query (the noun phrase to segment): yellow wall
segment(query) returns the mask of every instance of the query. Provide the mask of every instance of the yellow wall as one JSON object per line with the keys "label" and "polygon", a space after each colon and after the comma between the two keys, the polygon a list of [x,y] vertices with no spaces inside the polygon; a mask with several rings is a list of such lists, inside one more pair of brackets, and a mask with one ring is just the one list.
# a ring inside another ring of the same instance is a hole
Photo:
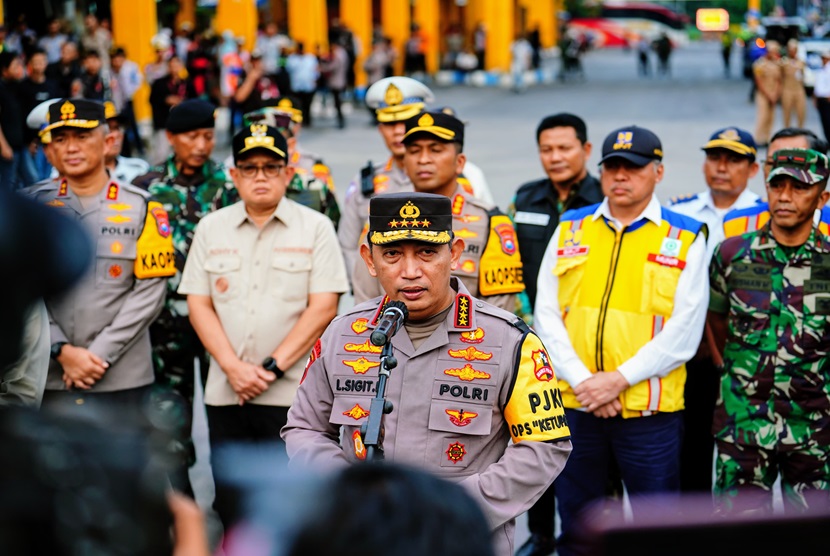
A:
{"label": "yellow wall", "polygon": [[232,30],[235,36],[245,38],[244,49],[249,51],[253,50],[255,44],[258,21],[258,15],[254,0],[219,0],[214,25],[216,32],[221,35],[225,30]]}
{"label": "yellow wall", "polygon": [[487,40],[486,44],[485,65],[486,70],[508,71],[510,64],[510,46],[514,39],[514,0],[470,0],[468,7],[468,20],[472,19],[472,29],[481,21],[485,27]]}
{"label": "yellow wall", "polygon": [[318,44],[324,52],[328,50],[327,36],[328,32],[327,17],[327,9],[325,0],[289,0],[288,5],[288,34],[295,41],[304,43],[306,52],[314,53]]}
{"label": "yellow wall", "polygon": [[539,30],[541,46],[545,49],[556,45],[556,22],[557,17],[555,8],[556,0],[518,0],[518,5],[527,9],[527,28],[523,31],[531,31],[537,26]]}
{"label": "yellow wall", "polygon": [[196,0],[179,0],[179,11],[176,17],[176,25],[178,29],[182,23],[188,22],[192,25],[194,29],[196,24],[195,9]]}
{"label": "yellow wall", "polygon": [[359,40],[361,44],[361,52],[357,57],[355,66],[356,86],[364,86],[366,83],[366,74],[362,67],[366,56],[371,52],[372,46],[372,0],[340,0],[340,6],[341,22],[350,29]]}
{"label": "yellow wall", "polygon": [[381,7],[381,22],[384,34],[391,39],[393,47],[398,54],[398,58],[395,65],[395,70],[396,74],[402,74],[403,70],[404,54],[404,50],[405,44],[410,35],[411,16],[410,9],[410,0],[382,0]]}
{"label": "yellow wall", "polygon": [[[157,16],[155,0],[111,0],[113,35],[113,43],[125,49],[129,58],[137,63],[142,72],[146,64],[152,62],[155,57],[150,42],[153,36],[157,34]],[[136,119],[140,121],[151,118],[151,112],[149,104],[149,86],[145,83],[136,93],[133,99]]]}
{"label": "yellow wall", "polygon": [[414,7],[413,22],[418,24],[426,36],[426,65],[428,73],[435,73],[439,67],[439,48],[441,41],[439,22],[439,0],[416,0]]}

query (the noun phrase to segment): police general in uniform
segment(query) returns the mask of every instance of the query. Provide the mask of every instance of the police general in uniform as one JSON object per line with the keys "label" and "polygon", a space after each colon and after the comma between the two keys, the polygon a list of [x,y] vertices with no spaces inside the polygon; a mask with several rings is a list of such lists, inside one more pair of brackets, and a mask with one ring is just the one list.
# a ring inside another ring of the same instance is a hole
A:
{"label": "police general in uniform", "polygon": [[718,449],[715,489],[721,511],[772,510],[772,486],[780,476],[785,511],[799,513],[810,507],[826,509],[830,503],[830,333],[830,242],[814,224],[814,212],[830,198],[826,189],[830,168],[827,156],[811,149],[782,149],[772,154],[772,168],[766,182],[772,219],[759,230],[727,239],[717,249],[710,267],[709,321],[722,348],[724,362],[713,427]]}
{"label": "police general in uniform", "polygon": [[104,152],[113,138],[107,135],[104,106],[94,101],[61,99],[50,106],[48,126],[43,131],[51,133],[52,148],[65,177],[30,189],[32,197],[82,224],[95,242],[96,258],[87,278],[66,294],[46,300],[51,323],[51,358],[43,406],[45,410],[101,419],[106,412],[108,425],[140,420],[142,405],[154,380],[149,327],[163,305],[167,278],[175,272],[170,224],[165,209],[142,189],[110,179],[104,165]]}
{"label": "police general in uniform", "polygon": [[167,404],[170,419],[176,422],[177,441],[169,448],[181,462],[179,473],[172,478],[175,487],[185,493],[192,494],[187,470],[195,461],[195,451],[190,438],[194,389],[194,359],[198,359],[203,377],[207,373],[208,362],[205,350],[191,326],[185,297],[176,292],[197,224],[208,213],[237,202],[238,196],[225,167],[211,158],[215,142],[215,108],[210,103],[199,100],[187,100],[171,109],[166,123],[167,137],[173,147],[173,154],[162,164],[135,179],[134,183],[147,191],[162,204],[169,215],[172,239],[175,251],[176,274],[169,280],[167,296],[163,310],[151,328],[157,385],[168,390],[172,403]]}
{"label": "police general in uniform", "polygon": [[[406,121],[403,142],[405,146],[404,165],[416,191],[442,194],[451,199],[454,234],[465,242],[465,249],[457,267],[453,269],[453,275],[459,277],[473,295],[511,312],[516,309],[516,295],[524,290],[521,256],[512,222],[495,207],[484,203],[474,197],[458,184],[457,177],[462,171],[466,158],[463,152],[464,124],[456,118],[443,112],[423,112]],[[359,303],[381,294],[381,285],[371,274],[367,265],[358,262],[354,270],[353,283],[355,302]],[[363,241],[359,249],[365,261],[369,255],[367,243]]]}
{"label": "police general in uniform", "polygon": [[529,508],[561,471],[572,448],[556,379],[543,343],[519,318],[473,297],[459,279],[451,276],[451,268],[462,259],[464,240],[453,236],[452,200],[428,193],[381,194],[370,201],[370,233],[371,257],[367,262],[377,273],[386,295],[361,304],[334,320],[315,346],[283,433],[292,466],[336,467],[366,459],[366,450],[358,429],[366,420],[378,375],[380,350],[369,339],[388,300],[405,302],[410,315],[404,327],[392,339],[398,364],[388,381],[386,396],[395,409],[385,417],[384,451],[386,459],[418,466],[464,486],[484,510],[499,555],[512,555],[514,518]]}

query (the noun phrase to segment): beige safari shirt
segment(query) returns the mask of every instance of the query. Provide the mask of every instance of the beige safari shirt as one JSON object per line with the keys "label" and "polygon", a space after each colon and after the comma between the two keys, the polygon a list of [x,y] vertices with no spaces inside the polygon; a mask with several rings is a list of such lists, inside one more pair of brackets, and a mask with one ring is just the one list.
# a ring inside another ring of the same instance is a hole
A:
{"label": "beige safari shirt", "polygon": [[[307,307],[309,294],[329,292],[343,293],[348,290],[345,268],[331,220],[319,213],[283,197],[271,219],[260,229],[249,219],[243,201],[205,216],[198,225],[178,290],[179,294],[210,296],[224,331],[239,358],[258,365],[277,348],[291,330]],[[285,376],[272,383],[268,389],[249,403],[285,407],[290,406],[302,375],[303,361],[285,370]],[[236,405],[239,399],[216,360],[211,359],[205,394],[205,403],[213,406]]]}
{"label": "beige safari shirt", "polygon": [[[514,519],[529,508],[562,470],[571,450],[570,435],[555,374],[541,340],[513,315],[474,298],[457,278],[452,278],[455,299],[445,321],[415,350],[404,327],[392,339],[398,366],[391,372],[386,394],[395,409],[384,418],[385,436],[383,444],[386,460],[417,466],[438,476],[462,484],[483,509],[492,531],[498,555],[512,555]],[[383,308],[383,298],[376,298],[335,319],[315,347],[282,435],[293,466],[337,467],[365,458],[365,447],[355,435],[367,420],[378,377],[380,350],[369,339]]]}

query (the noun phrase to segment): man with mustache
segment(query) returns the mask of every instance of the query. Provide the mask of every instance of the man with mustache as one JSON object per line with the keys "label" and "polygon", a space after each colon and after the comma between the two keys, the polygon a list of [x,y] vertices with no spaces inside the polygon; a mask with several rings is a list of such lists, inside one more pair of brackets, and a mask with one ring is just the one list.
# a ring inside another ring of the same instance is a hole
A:
{"label": "man with mustache", "polygon": [[799,513],[811,506],[825,509],[830,499],[830,384],[827,361],[830,350],[830,276],[830,242],[814,223],[815,210],[823,207],[830,195],[826,190],[830,168],[827,156],[812,149],[782,149],[772,154],[772,167],[766,181],[771,220],[759,230],[727,239],[717,248],[709,270],[711,287],[708,319],[724,361],[713,427],[718,450],[715,490],[721,511],[772,510],[772,487],[777,478],[781,478],[785,511]]}
{"label": "man with mustache", "polygon": [[565,213],[546,251],[539,274],[535,322],[537,331],[550,352],[554,369],[562,379],[563,405],[576,442],[568,465],[555,483],[563,534],[557,542],[557,552],[563,556],[583,553],[576,541],[577,515],[591,503],[605,496],[611,458],[617,463],[635,518],[645,502],[639,496],[659,493],[668,496],[679,491],[679,459],[683,423],[685,364],[695,353],[703,331],[708,293],[706,273],[705,224],[661,207],[654,192],[664,173],[662,144],[657,136],[647,129],[631,125],[612,132],[603,143],[601,165],[602,203]]}

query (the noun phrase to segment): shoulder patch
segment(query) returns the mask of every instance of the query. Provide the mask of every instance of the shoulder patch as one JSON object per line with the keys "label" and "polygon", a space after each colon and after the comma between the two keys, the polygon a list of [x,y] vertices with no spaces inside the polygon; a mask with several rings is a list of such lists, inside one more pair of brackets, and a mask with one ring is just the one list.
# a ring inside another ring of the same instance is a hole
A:
{"label": "shoulder patch", "polygon": [[565,416],[564,407],[556,376],[545,348],[540,339],[533,332],[524,336],[516,361],[515,378],[504,411],[504,415],[507,422],[514,442],[529,441],[548,441],[563,440],[570,437],[570,432]]}
{"label": "shoulder patch", "polygon": [[[134,274],[137,279],[168,277],[175,275],[176,271],[174,251],[167,214],[161,204],[155,201],[149,201],[147,205],[147,212],[143,229],[136,243],[136,256],[134,266]],[[162,232],[166,227],[166,233]]]}
{"label": "shoulder patch", "polygon": [[516,238],[515,230],[511,221],[506,215],[501,214],[490,217],[489,236],[479,263],[479,294],[484,297],[495,295],[519,293],[525,290],[523,279],[523,268]]}

